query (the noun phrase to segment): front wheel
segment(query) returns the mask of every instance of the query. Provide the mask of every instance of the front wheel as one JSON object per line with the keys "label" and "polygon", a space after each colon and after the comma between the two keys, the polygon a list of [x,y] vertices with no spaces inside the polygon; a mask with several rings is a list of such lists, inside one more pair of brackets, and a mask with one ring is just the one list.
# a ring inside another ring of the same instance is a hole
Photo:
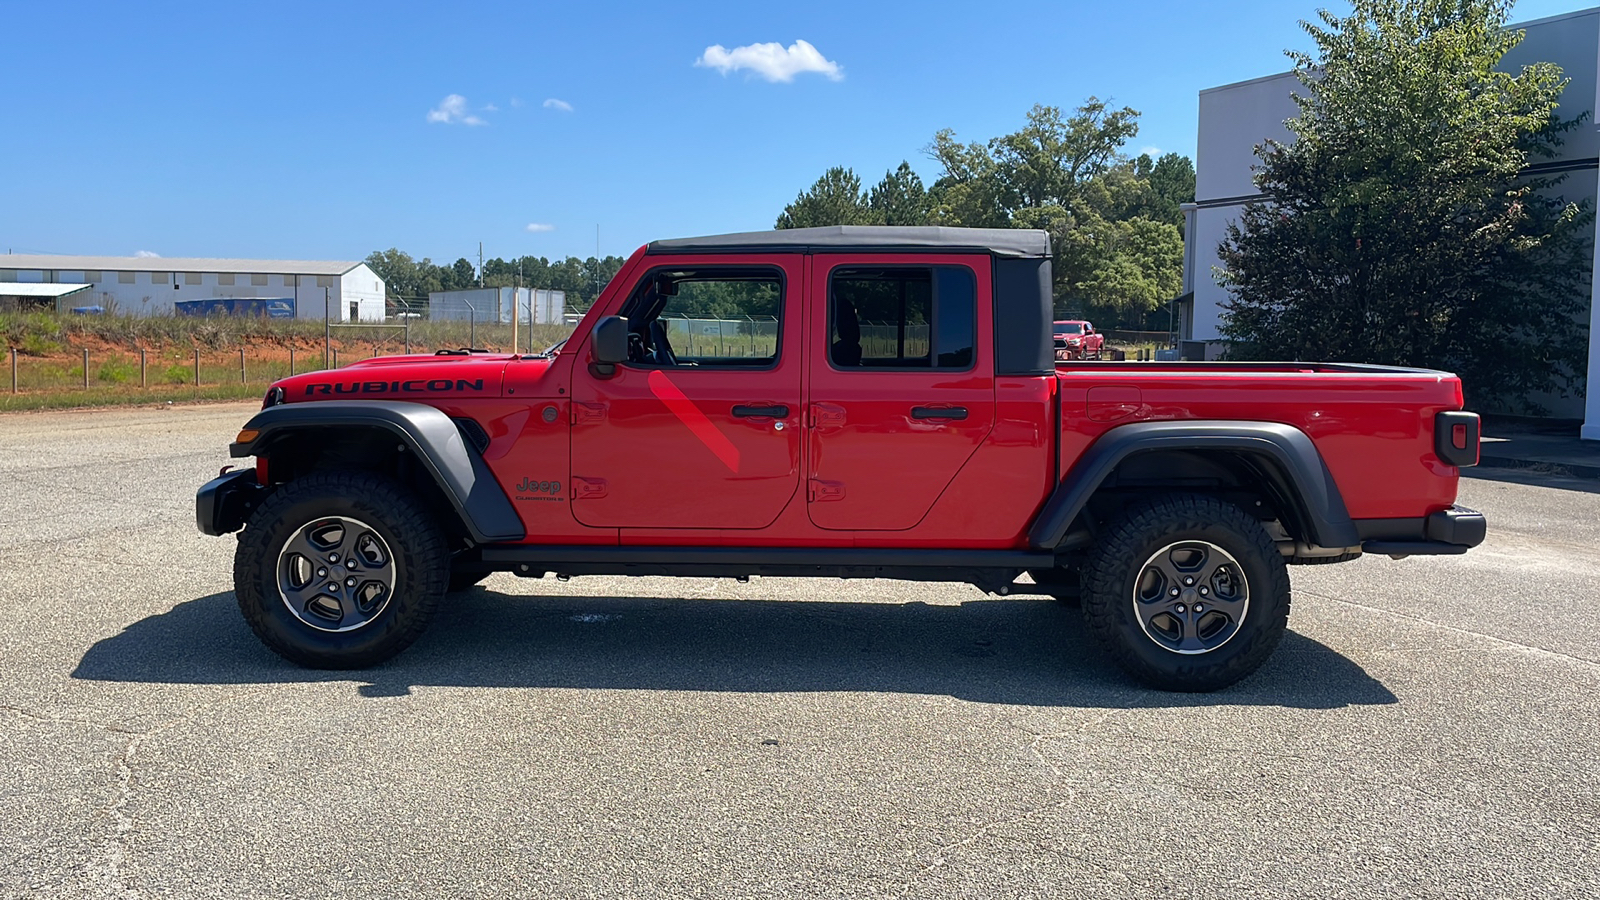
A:
{"label": "front wheel", "polygon": [[1146,684],[1165,690],[1198,692],[1219,689],[1255,671],[1275,649],[1286,629],[1291,600],[1287,567],[1270,535],[1255,518],[1236,505],[1201,495],[1168,495],[1131,508],[1108,527],[1085,570],[1084,612],[1089,628],[1118,663]]}
{"label": "front wheel", "polygon": [[388,478],[360,472],[318,472],[279,487],[255,511],[241,535],[235,557],[235,590],[239,606],[254,633],[271,649],[292,662],[314,668],[343,669],[368,667],[395,655],[410,645],[430,622],[447,582],[448,554],[444,538],[423,504],[408,490]]}

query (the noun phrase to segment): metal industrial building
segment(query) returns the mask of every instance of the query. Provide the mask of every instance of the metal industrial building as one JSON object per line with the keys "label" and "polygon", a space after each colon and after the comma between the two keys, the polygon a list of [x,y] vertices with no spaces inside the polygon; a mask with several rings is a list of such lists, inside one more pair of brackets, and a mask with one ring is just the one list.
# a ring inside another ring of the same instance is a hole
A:
{"label": "metal industrial building", "polygon": [[[1283,73],[1201,91],[1199,97],[1196,202],[1187,208],[1184,290],[1193,303],[1181,311],[1181,334],[1193,341],[1217,341],[1227,291],[1216,281],[1214,270],[1220,265],[1217,250],[1227,229],[1247,202],[1270,199],[1260,194],[1251,179],[1255,146],[1270,138],[1286,143],[1293,139],[1283,123],[1299,113],[1289,94],[1300,87],[1294,73]],[[1570,80],[1557,115],[1564,119],[1584,117],[1582,127],[1568,134],[1558,159],[1538,164],[1539,171],[1567,173],[1559,192],[1571,202],[1595,201],[1600,170],[1600,132],[1595,119],[1600,78],[1600,7],[1514,25],[1526,33],[1525,40],[1506,57],[1505,66],[1513,70],[1537,61],[1556,62]],[[1582,437],[1600,441],[1600,303],[1594,302],[1593,291],[1600,287],[1600,279],[1591,279],[1588,396],[1537,398],[1559,418],[1583,418]]]}
{"label": "metal industrial building", "polygon": [[70,293],[71,307],[99,306],[109,313],[142,316],[168,314],[196,306],[191,301],[238,299],[277,301],[276,309],[287,309],[294,318],[321,319],[326,315],[335,322],[382,322],[385,317],[385,285],[372,269],[362,262],[42,255],[7,255],[0,255],[0,295],[6,295],[6,283],[31,284],[85,285],[87,289]]}
{"label": "metal industrial building", "polygon": [[505,287],[429,292],[429,318],[437,320],[450,320],[510,323],[515,309],[521,323],[563,325],[565,312],[565,292],[556,290]]}

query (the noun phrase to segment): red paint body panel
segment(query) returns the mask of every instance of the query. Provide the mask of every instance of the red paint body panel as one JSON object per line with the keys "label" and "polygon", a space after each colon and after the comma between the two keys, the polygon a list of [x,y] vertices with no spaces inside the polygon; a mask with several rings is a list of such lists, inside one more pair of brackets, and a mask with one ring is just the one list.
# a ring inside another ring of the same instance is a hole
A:
{"label": "red paint body panel", "polygon": [[[814,255],[809,310],[808,403],[823,406],[808,424],[807,479],[816,482],[809,505],[810,519],[820,528],[839,531],[905,531],[915,528],[988,437],[994,422],[994,343],[990,316],[978,315],[975,359],[971,370],[932,369],[921,371],[834,368],[829,358],[831,338],[827,320],[829,275],[834,267],[861,265],[860,255]],[[974,272],[978,310],[992,309],[990,259],[986,256],[918,254],[914,255],[873,254],[873,265],[962,266]],[[968,413],[964,420],[913,419],[913,408],[963,407]]]}
{"label": "red paint body panel", "polygon": [[372,358],[339,368],[299,374],[276,382],[274,386],[284,389],[285,402],[343,399],[413,400],[434,403],[445,399],[499,397],[502,391],[502,372],[512,356],[479,354],[472,356],[446,356],[420,355]]}
{"label": "red paint body panel", "polygon": [[[995,377],[990,260],[969,254],[862,254],[740,253],[715,256],[647,257],[643,247],[628,260],[554,358],[501,355],[388,357],[282,380],[287,403],[342,399],[412,400],[479,421],[491,438],[485,460],[523,520],[529,544],[615,544],[712,546],[1021,548],[1044,502],[1095,440],[1121,425],[1158,420],[1219,419],[1285,423],[1305,431],[1321,452],[1353,519],[1419,518],[1453,504],[1459,472],[1434,455],[1432,426],[1437,412],[1462,408],[1459,380],[1440,373],[1216,364],[1063,364],[1052,375]],[[616,314],[642,277],[667,265],[779,267],[785,280],[778,362],[769,369],[618,366],[610,378],[594,372],[589,336],[600,317]],[[830,267],[862,264],[969,265],[978,289],[977,354],[969,371],[840,370],[830,362],[827,290]],[[909,413],[914,406],[966,406],[966,420],[918,420]],[[783,418],[733,417],[734,404],[790,407]]]}
{"label": "red paint body panel", "polygon": [[[1276,422],[1295,426],[1312,438],[1334,477],[1352,518],[1416,518],[1450,506],[1456,498],[1458,470],[1441,462],[1433,450],[1433,420],[1438,411],[1461,409],[1460,382],[1453,376],[1432,373],[1327,371],[1312,365],[1285,365],[1273,371],[1217,363],[1193,364],[1140,364],[1059,366],[1063,428],[1060,459],[1064,479],[1071,476],[1071,463],[1097,438],[1120,423],[1178,419],[1222,419]],[[1128,390],[1137,389],[1140,400],[1132,413],[1107,422],[1105,401],[1091,398],[1112,397],[1121,406]]]}
{"label": "red paint body panel", "polygon": [[[667,369],[619,365],[611,377],[601,377],[584,368],[573,371],[572,400],[588,406],[586,421],[571,426],[572,476],[605,483],[605,494],[574,500],[573,514],[588,526],[623,527],[647,524],[671,528],[761,529],[773,523],[799,489],[801,430],[803,255],[790,254],[760,257],[692,256],[652,259],[650,270],[666,265],[688,267],[770,265],[784,272],[783,312],[777,363],[769,368],[671,367]],[[731,410],[736,406],[787,406],[785,417],[736,417]],[[605,300],[599,315],[615,314],[632,290],[618,290]]]}

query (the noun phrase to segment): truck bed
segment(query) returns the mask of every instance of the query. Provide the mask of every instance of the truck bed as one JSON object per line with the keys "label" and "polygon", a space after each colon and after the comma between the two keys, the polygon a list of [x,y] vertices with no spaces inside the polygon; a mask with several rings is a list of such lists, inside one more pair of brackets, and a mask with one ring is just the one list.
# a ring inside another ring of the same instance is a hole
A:
{"label": "truck bed", "polygon": [[1056,366],[1061,412],[1061,470],[1064,474],[1093,441],[1115,426],[1145,421],[1218,419],[1275,422],[1293,425],[1312,438],[1340,489],[1352,519],[1402,518],[1449,508],[1456,498],[1459,470],[1438,459],[1432,439],[1435,414],[1462,408],[1461,384],[1453,374],[1433,370],[1337,363],[1166,362],[1072,362]]}

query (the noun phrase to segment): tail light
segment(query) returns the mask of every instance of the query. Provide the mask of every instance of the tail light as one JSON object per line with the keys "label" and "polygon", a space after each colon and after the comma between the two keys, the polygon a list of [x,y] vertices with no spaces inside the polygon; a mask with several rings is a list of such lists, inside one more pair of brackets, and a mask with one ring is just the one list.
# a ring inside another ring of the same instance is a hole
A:
{"label": "tail light", "polygon": [[1436,453],[1441,460],[1450,465],[1458,467],[1469,467],[1477,465],[1479,461],[1480,431],[1480,419],[1476,413],[1461,411],[1449,411],[1436,414],[1434,430],[1434,444]]}

